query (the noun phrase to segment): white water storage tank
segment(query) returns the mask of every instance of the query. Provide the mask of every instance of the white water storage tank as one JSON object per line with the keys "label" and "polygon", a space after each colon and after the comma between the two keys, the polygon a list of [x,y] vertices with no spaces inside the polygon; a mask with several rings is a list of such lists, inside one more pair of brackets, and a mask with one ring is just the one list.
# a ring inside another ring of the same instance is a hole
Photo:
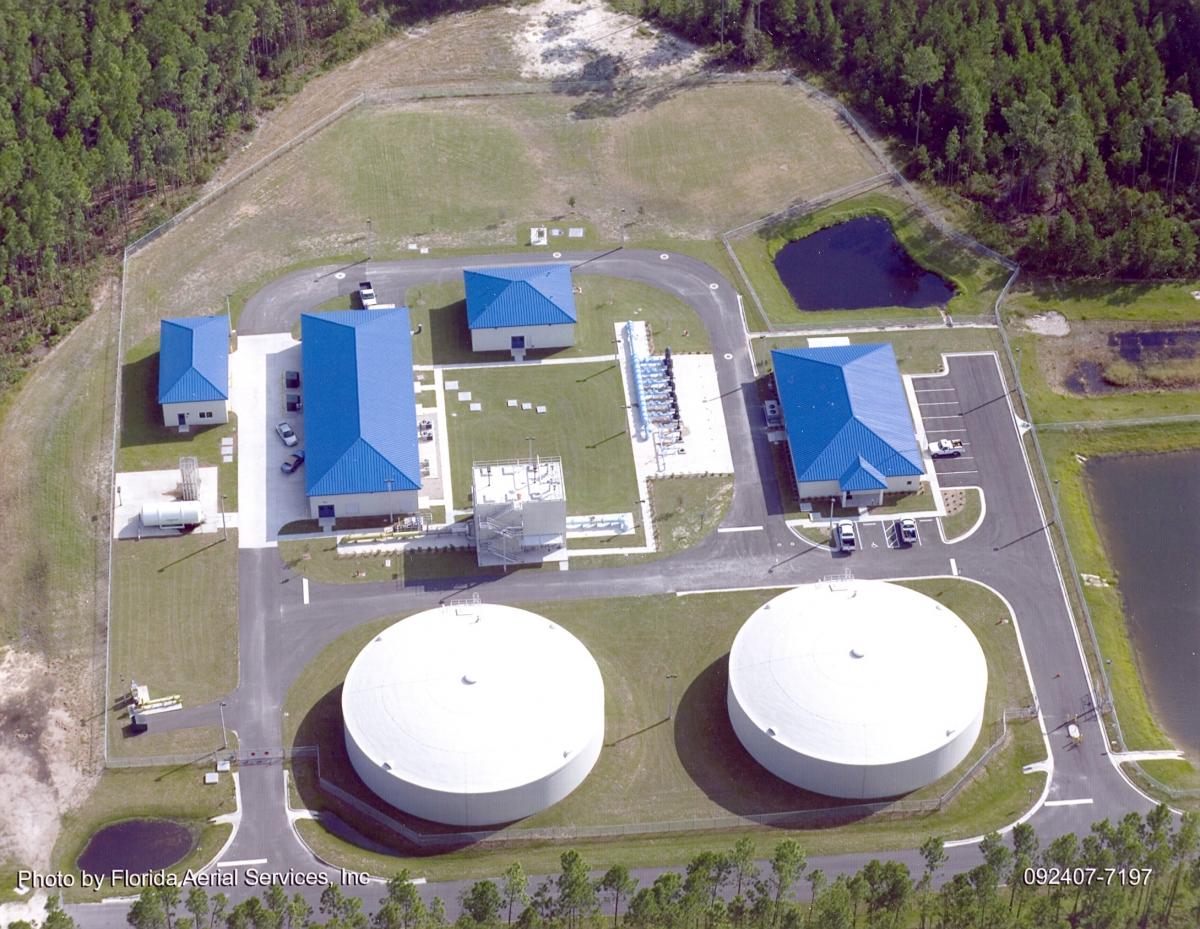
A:
{"label": "white water storage tank", "polygon": [[982,726],[987,685],[986,659],[973,633],[957,616],[933,599],[909,588],[877,581],[846,581],[804,585],[783,593],[759,608],[739,631],[730,653],[727,704],[732,726],[743,746],[764,767],[788,783],[828,796],[861,799],[897,796],[925,786],[954,769],[972,749]]}
{"label": "white water storage tank", "polygon": [[364,646],[348,671],[342,693],[345,743],[353,768],[372,791],[397,809],[434,822],[473,827],[509,822],[531,815],[565,798],[585,779],[600,753],[604,735],[604,690],[598,666],[586,648],[566,630],[536,614],[507,606],[474,604],[428,610],[390,626]]}
{"label": "white water storage tank", "polygon": [[182,501],[180,502],[150,502],[143,504],[141,512],[141,524],[149,528],[181,528],[198,525],[204,522],[204,513],[199,503],[195,501]]}

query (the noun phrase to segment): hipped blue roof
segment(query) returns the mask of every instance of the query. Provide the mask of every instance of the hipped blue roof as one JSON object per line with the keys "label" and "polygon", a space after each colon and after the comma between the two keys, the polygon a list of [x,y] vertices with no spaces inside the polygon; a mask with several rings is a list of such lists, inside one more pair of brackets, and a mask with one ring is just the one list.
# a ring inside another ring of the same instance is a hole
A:
{"label": "hipped blue roof", "polygon": [[306,489],[309,496],[415,490],[421,488],[409,312],[404,308],[301,315],[306,445]]}
{"label": "hipped blue roof", "polygon": [[468,324],[470,329],[497,328],[575,323],[577,318],[570,266],[566,264],[541,264],[537,265],[468,269],[464,271]]}
{"label": "hipped blue roof", "polygon": [[161,319],[160,324],[158,402],[162,404],[228,400],[228,362],[230,326],[227,316],[209,316],[171,319]]}
{"label": "hipped blue roof", "polygon": [[893,349],[888,343],[815,348],[773,350],[771,356],[797,482],[837,480],[842,491],[882,490],[888,477],[923,475],[923,463]]}

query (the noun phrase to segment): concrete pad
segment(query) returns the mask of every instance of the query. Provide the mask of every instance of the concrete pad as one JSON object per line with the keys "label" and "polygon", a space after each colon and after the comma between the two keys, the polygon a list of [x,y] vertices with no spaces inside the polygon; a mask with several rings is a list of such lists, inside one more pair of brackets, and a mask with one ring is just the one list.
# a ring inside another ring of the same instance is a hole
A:
{"label": "concrete pad", "polygon": [[809,348],[846,346],[850,344],[849,337],[840,336],[834,336],[830,337],[811,337],[807,339]]}
{"label": "concrete pad", "polygon": [[583,238],[585,234],[585,230],[580,227],[570,227],[568,230],[568,238]]}
{"label": "concrete pad", "polygon": [[429,254],[429,247],[424,247],[424,246],[420,248],[419,253],[423,255]]}
{"label": "concrete pad", "polygon": [[469,410],[477,412],[482,411],[482,403],[478,402],[472,402],[469,406]]}
{"label": "concrete pad", "polygon": [[232,402],[239,415],[238,445],[239,527],[239,548],[275,547],[279,528],[292,521],[309,518],[304,467],[289,476],[280,472],[280,465],[293,450],[284,446],[274,431],[276,422],[288,420],[300,440],[295,449],[304,449],[303,412],[285,413],[283,377],[285,370],[300,370],[302,366],[301,347],[287,332],[240,337],[238,349],[231,357]]}
{"label": "concrete pad", "polygon": [[547,406],[536,406],[536,414],[543,414],[547,413]]}
{"label": "concrete pad", "polygon": [[528,411],[532,409],[532,404],[528,402],[522,402],[521,405],[521,410]]}
{"label": "concrete pad", "polygon": [[457,398],[459,401],[468,402],[472,400],[472,392],[468,391],[459,391],[457,394]]}
{"label": "concrete pad", "polygon": [[[113,538],[128,539],[155,537],[174,537],[180,534],[179,530],[142,527],[139,519],[143,503],[179,502],[180,470],[172,469],[135,472],[120,472],[115,475],[115,484],[119,491],[113,517]],[[199,468],[200,479],[199,500],[206,521],[192,531],[202,533],[221,532],[221,520],[218,496],[218,469],[214,466]],[[226,525],[230,525],[227,516]]]}
{"label": "concrete pad", "polygon": [[566,526],[568,538],[609,537],[620,535],[635,535],[637,531],[633,513],[596,514],[583,516],[567,516]]}
{"label": "concrete pad", "polygon": [[459,381],[455,380],[446,380],[444,384],[444,389],[448,391],[456,391],[459,387]]}
{"label": "concrete pad", "polygon": [[506,400],[507,407],[512,408],[518,407],[519,401],[515,399]]}

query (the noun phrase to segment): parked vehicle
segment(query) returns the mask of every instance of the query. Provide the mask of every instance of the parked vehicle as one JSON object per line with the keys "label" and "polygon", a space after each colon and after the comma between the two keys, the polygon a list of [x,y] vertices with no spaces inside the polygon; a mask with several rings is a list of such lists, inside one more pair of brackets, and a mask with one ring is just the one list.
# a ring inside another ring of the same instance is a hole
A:
{"label": "parked vehicle", "polygon": [[835,531],[835,535],[837,543],[837,548],[842,551],[854,551],[857,547],[857,539],[853,522],[845,521],[838,524]]}
{"label": "parked vehicle", "polygon": [[374,290],[370,281],[359,282],[358,289],[358,293],[361,305],[365,310],[375,306],[378,301]]}
{"label": "parked vehicle", "polygon": [[281,465],[281,471],[286,474],[294,473],[305,461],[305,455],[302,449],[290,455]]}
{"label": "parked vehicle", "polygon": [[277,424],[275,428],[276,433],[287,447],[295,447],[298,443],[298,438],[290,425],[287,421],[282,421]]}
{"label": "parked vehicle", "polygon": [[933,458],[952,457],[956,457],[962,454],[964,444],[962,440],[958,439],[942,439],[929,444],[928,448]]}
{"label": "parked vehicle", "polygon": [[897,525],[897,530],[899,539],[903,544],[910,545],[915,544],[919,539],[915,520],[908,518],[903,518]]}
{"label": "parked vehicle", "polygon": [[302,396],[299,394],[292,394],[290,393],[285,395],[285,407],[287,412],[299,412],[302,408]]}
{"label": "parked vehicle", "polygon": [[285,389],[290,390],[296,390],[300,388],[301,378],[299,371],[285,371]]}

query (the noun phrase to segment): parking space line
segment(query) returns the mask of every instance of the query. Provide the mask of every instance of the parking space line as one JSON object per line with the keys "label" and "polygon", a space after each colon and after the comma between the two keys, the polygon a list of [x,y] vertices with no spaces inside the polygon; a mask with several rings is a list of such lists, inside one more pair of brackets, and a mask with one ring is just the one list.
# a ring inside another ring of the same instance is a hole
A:
{"label": "parking space line", "polygon": [[949,560],[951,572],[953,576],[959,576],[959,573],[956,561],[954,558],[950,558]]}
{"label": "parking space line", "polygon": [[962,418],[962,413],[958,414],[945,415],[933,416],[923,416],[923,420],[932,420],[947,419]]}
{"label": "parking space line", "polygon": [[964,433],[968,431],[964,428],[950,429],[938,428],[940,429],[926,429],[927,434],[936,433]]}
{"label": "parking space line", "polygon": [[914,388],[914,392],[920,393],[921,392],[952,392],[957,389],[953,387],[942,387],[938,388]]}
{"label": "parking space line", "polygon": [[922,408],[926,406],[947,405],[956,405],[960,402],[956,400],[954,401],[942,401],[920,402],[918,403]]}
{"label": "parking space line", "polygon": [[939,477],[944,476],[951,476],[961,474],[978,474],[978,470],[957,470],[953,471],[938,471]]}
{"label": "parking space line", "polygon": [[307,606],[310,602],[309,582],[307,577],[302,577],[302,588],[303,604]]}

